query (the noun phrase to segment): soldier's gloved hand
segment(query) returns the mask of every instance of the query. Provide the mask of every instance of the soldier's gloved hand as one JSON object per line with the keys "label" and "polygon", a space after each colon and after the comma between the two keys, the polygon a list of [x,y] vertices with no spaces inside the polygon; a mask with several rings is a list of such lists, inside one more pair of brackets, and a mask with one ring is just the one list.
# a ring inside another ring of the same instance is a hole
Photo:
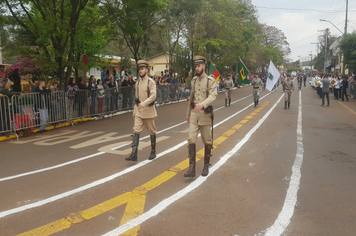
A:
{"label": "soldier's gloved hand", "polygon": [[203,107],[203,104],[199,103],[200,104],[196,104],[194,110],[195,112],[199,112],[202,108],[203,110],[204,105]]}

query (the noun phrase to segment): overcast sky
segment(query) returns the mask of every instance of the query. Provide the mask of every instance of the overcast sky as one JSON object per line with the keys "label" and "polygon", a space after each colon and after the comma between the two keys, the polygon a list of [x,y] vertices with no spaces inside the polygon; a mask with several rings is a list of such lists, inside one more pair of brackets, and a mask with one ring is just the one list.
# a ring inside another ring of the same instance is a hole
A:
{"label": "overcast sky", "polygon": [[[342,34],[328,22],[320,22],[319,19],[323,19],[328,20],[335,24],[344,33],[346,5],[346,0],[267,0],[252,0],[252,2],[257,8],[260,23],[265,23],[278,28],[284,32],[290,45],[292,52],[290,56],[294,61],[300,58],[297,56],[306,57],[313,51],[313,55],[315,55],[317,50],[316,45],[313,45],[312,42],[317,42],[318,35],[323,34],[317,30],[321,30],[330,29],[332,35],[340,36]],[[348,33],[352,32],[356,30],[356,0],[349,0]],[[297,9],[314,9],[319,11],[303,10],[290,10],[290,8]],[[267,9],[265,8],[289,8],[287,9]]]}

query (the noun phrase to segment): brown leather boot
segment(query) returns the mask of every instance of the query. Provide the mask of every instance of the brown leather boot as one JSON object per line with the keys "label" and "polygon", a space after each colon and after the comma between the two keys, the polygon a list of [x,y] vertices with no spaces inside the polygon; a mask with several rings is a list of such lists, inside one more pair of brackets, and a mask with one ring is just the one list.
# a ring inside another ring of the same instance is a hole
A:
{"label": "brown leather boot", "polygon": [[184,174],[184,177],[195,177],[196,175],[195,167],[196,165],[196,145],[194,144],[189,144],[189,168],[187,172],[187,173]]}
{"label": "brown leather boot", "polygon": [[202,176],[205,177],[209,174],[210,159],[211,155],[211,145],[205,145],[204,162],[204,167],[202,171]]}

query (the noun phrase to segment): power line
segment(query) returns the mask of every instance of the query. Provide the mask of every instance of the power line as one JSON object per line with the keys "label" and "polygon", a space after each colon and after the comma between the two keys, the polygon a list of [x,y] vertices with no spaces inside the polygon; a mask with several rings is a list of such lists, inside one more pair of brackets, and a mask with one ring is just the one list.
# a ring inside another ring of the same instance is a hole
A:
{"label": "power line", "polygon": [[[346,11],[342,10],[326,10],[314,9],[310,9],[294,8],[280,8],[266,7],[262,7],[256,6],[256,8],[266,9],[273,10],[281,10],[298,11],[314,11],[324,13],[343,13]],[[349,12],[356,12],[356,11],[354,8],[353,10],[349,10]]]}

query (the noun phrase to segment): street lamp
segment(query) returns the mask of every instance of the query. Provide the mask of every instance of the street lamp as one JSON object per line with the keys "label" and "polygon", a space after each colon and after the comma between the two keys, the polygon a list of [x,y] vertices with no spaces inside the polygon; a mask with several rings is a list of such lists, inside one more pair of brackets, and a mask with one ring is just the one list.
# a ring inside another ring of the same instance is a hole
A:
{"label": "street lamp", "polygon": [[341,34],[345,34],[337,27],[336,28],[336,24],[335,26],[331,21],[323,19],[321,19],[318,21],[324,22],[328,22],[332,24]]}

